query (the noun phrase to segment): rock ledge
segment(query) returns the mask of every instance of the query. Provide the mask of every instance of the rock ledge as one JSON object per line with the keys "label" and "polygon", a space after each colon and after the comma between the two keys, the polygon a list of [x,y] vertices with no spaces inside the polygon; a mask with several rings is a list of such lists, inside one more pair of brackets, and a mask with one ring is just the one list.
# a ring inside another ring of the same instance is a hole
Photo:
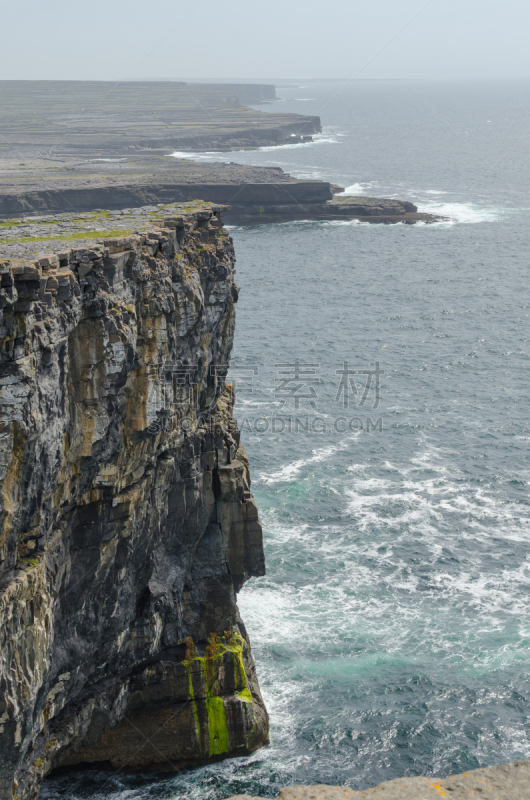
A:
{"label": "rock ledge", "polygon": [[[482,798],[489,800],[530,800],[530,761],[516,761],[512,763],[488,768],[474,770],[444,779],[418,777],[392,780],[367,790],[357,792],[348,787],[322,785],[308,786],[291,786],[283,788],[279,794],[279,800],[439,800],[442,796],[452,800],[468,800]],[[262,800],[248,795],[236,795],[228,800]]]}

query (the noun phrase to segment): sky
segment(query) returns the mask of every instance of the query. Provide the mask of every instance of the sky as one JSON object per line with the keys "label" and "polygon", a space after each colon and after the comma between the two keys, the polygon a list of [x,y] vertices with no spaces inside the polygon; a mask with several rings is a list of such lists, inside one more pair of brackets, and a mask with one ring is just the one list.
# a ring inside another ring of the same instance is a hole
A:
{"label": "sky", "polygon": [[246,80],[303,79],[493,79],[530,77],[530,0],[338,0],[270,0],[259,2],[248,0],[104,0],[21,0],[3,5],[0,56],[0,79],[22,79],[131,80],[149,78]]}

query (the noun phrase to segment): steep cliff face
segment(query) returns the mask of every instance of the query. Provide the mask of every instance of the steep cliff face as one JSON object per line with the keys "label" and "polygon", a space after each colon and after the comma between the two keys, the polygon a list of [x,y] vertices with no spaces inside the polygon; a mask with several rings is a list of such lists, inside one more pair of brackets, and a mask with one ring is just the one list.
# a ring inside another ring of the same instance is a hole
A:
{"label": "steep cliff face", "polygon": [[250,486],[248,464],[232,414],[232,395],[224,380],[232,344],[237,294],[232,243],[222,226],[221,207],[205,206],[195,210],[165,209],[166,217],[155,229],[19,263],[0,262],[2,285],[0,296],[0,575],[0,798],[34,799],[43,776],[56,766],[92,763],[127,769],[173,769],[252,751],[268,741],[268,719],[259,690],[247,635],[237,612],[236,593],[249,576],[264,574],[261,530]]}

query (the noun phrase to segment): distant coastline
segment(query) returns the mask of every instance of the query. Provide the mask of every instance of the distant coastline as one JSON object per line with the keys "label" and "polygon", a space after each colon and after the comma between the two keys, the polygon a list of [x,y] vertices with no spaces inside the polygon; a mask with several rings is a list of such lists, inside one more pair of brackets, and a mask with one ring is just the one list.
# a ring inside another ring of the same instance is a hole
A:
{"label": "distant coastline", "polygon": [[[105,82],[51,81],[0,81],[0,100],[8,121],[3,128],[4,147],[0,176],[0,216],[6,218],[124,208],[200,200],[230,205],[232,210],[225,216],[227,223],[244,225],[301,220],[357,219],[373,223],[434,222],[439,217],[421,213],[410,203],[372,198],[338,199],[333,196],[343,189],[321,180],[299,180],[276,168],[264,168],[233,164],[198,163],[188,159],[166,158],[169,152],[229,151],[308,142],[322,130],[320,117],[258,111],[245,105],[274,101],[277,93],[273,85],[249,84],[187,84],[183,82],[126,82],[117,87]],[[60,94],[60,111],[56,101]]]}

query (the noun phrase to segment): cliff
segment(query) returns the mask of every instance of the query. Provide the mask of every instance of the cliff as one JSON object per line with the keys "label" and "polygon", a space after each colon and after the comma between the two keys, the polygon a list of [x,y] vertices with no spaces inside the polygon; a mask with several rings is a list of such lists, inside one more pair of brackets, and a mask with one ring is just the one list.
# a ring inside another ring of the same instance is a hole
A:
{"label": "cliff", "polygon": [[330,184],[326,182],[300,180],[271,169],[241,168],[236,171],[236,182],[231,182],[231,169],[224,169],[225,176],[218,174],[222,170],[217,170],[214,181],[207,166],[203,168],[198,181],[188,181],[184,170],[184,180],[180,170],[174,170],[175,159],[167,159],[168,165],[164,172],[148,174],[145,180],[136,180],[131,176],[126,177],[123,183],[114,183],[107,180],[98,181],[91,179],[88,184],[69,185],[65,180],[57,187],[49,179],[45,187],[32,187],[20,192],[21,186],[10,192],[0,189],[0,215],[6,218],[31,213],[71,213],[74,208],[79,213],[103,208],[115,210],[152,204],[169,204],[177,202],[191,202],[199,199],[219,204],[230,204],[230,210],[226,214],[226,223],[237,224],[242,219],[259,220],[261,215],[273,206],[289,206],[288,212],[283,214],[282,219],[287,222],[293,215],[299,214],[302,205],[311,208],[319,207],[332,198]]}
{"label": "cliff", "polygon": [[373,223],[430,222],[439,221],[440,217],[421,212],[410,202],[389,199],[333,195],[341,188],[324,181],[299,180],[278,169],[251,167],[234,164],[199,165],[194,162],[166,159],[168,166],[164,172],[144,172],[145,165],[135,165],[135,171],[129,166],[129,172],[121,171],[121,178],[115,178],[115,171],[123,168],[115,162],[89,179],[79,171],[67,181],[63,178],[58,184],[48,177],[46,188],[36,185],[0,188],[0,215],[5,217],[0,238],[9,238],[8,224],[19,225],[21,216],[37,212],[49,215],[67,214],[71,218],[73,209],[80,213],[103,209],[141,208],[151,204],[170,204],[176,202],[192,202],[199,197],[209,202],[231,206],[224,215],[227,224],[248,225],[305,220],[333,220],[356,219]]}
{"label": "cliff", "polygon": [[48,252],[35,252],[44,242],[21,236],[24,253],[0,262],[0,769],[0,798],[35,799],[43,776],[59,765],[94,764],[124,769],[174,769],[250,752],[268,741],[268,720],[259,689],[248,638],[237,609],[236,593],[250,576],[264,574],[261,528],[250,488],[248,463],[232,413],[232,395],[224,380],[232,343],[237,295],[232,242],[222,226],[222,207],[199,204],[153,210],[131,220],[114,220],[112,232],[87,231],[81,218],[47,239]]}

